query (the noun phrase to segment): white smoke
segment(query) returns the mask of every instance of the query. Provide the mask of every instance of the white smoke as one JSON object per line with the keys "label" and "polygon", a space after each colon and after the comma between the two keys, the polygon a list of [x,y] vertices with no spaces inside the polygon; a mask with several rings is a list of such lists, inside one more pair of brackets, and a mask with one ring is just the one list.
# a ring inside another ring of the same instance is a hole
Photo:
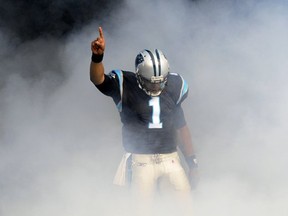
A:
{"label": "white smoke", "polygon": [[[183,105],[192,134],[199,161],[200,182],[193,194],[193,215],[269,215],[286,216],[288,212],[286,204],[288,199],[286,143],[287,115],[288,101],[286,81],[288,64],[286,57],[288,49],[288,5],[283,1],[199,1],[194,2],[178,1],[128,1],[102,25],[106,39],[105,66],[107,72],[116,68],[130,70],[134,70],[134,59],[138,51],[147,48],[160,48],[166,55],[170,63],[171,70],[184,76],[190,87],[190,96]],[[12,58],[0,59],[1,65],[0,122],[0,215],[7,216],[62,215],[137,215],[136,209],[130,210],[134,203],[126,203],[125,194],[119,193],[120,189],[112,186],[112,179],[122,155],[120,119],[111,99],[99,93],[89,80],[90,43],[98,34],[97,29],[100,24],[96,21],[85,28],[82,32],[76,33],[63,43],[42,39],[25,44],[15,51]],[[29,70],[45,72],[41,79],[30,78]],[[161,214],[173,213],[172,205],[163,204]],[[1,44],[1,55],[10,52],[5,39]],[[56,70],[62,70],[62,74],[57,76]],[[28,75],[23,77],[22,72]]]}

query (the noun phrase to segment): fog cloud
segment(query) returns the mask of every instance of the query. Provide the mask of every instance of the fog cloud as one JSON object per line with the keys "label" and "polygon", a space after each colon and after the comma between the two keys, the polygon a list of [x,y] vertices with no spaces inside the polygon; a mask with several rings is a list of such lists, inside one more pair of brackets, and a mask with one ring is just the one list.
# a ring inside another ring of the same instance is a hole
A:
{"label": "fog cloud", "polygon": [[[1,39],[0,63],[1,67],[0,96],[0,214],[4,216],[25,215],[137,215],[126,202],[125,196],[120,189],[112,185],[113,177],[122,155],[120,119],[111,99],[101,95],[89,80],[90,43],[98,34],[97,27],[102,25],[106,39],[106,49],[104,61],[106,72],[115,69],[134,70],[134,59],[139,50],[146,48],[159,48],[166,54],[172,71],[179,73],[186,79],[190,86],[189,98],[183,103],[199,161],[200,182],[197,189],[193,191],[193,206],[195,215],[272,215],[286,216],[288,212],[287,205],[287,139],[286,132],[287,128],[288,90],[286,85],[288,64],[286,58],[288,47],[288,5],[283,1],[192,1],[133,1],[127,0],[120,8],[106,18],[105,22],[95,21],[63,39],[41,37],[15,47],[2,31],[0,35]],[[164,203],[159,214],[167,215],[169,208]]]}

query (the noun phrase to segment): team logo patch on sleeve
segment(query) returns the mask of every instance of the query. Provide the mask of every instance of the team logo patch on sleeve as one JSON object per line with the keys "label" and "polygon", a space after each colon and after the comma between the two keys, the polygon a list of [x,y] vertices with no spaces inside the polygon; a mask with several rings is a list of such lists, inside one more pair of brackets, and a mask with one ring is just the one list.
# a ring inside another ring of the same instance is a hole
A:
{"label": "team logo patch on sleeve", "polygon": [[116,74],[114,72],[110,72],[109,75],[111,77],[114,79],[116,78]]}

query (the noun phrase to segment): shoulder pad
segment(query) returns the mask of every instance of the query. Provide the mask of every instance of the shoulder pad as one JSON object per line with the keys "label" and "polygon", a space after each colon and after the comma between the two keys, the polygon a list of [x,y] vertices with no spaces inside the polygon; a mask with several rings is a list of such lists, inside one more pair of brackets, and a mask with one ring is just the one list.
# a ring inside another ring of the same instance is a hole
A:
{"label": "shoulder pad", "polygon": [[175,73],[169,73],[170,75],[179,76],[179,74]]}

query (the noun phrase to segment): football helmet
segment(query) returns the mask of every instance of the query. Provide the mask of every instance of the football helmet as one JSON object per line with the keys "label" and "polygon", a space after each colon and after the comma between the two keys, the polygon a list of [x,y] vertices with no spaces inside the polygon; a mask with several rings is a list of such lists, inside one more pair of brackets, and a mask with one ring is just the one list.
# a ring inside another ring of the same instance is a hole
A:
{"label": "football helmet", "polygon": [[158,49],[156,49],[152,51],[146,49],[142,51],[136,56],[135,63],[135,67],[137,80],[140,88],[144,90],[146,94],[147,94],[151,96],[156,96],[160,95],[164,88],[166,84],[169,71],[169,65],[168,61],[162,51]]}

